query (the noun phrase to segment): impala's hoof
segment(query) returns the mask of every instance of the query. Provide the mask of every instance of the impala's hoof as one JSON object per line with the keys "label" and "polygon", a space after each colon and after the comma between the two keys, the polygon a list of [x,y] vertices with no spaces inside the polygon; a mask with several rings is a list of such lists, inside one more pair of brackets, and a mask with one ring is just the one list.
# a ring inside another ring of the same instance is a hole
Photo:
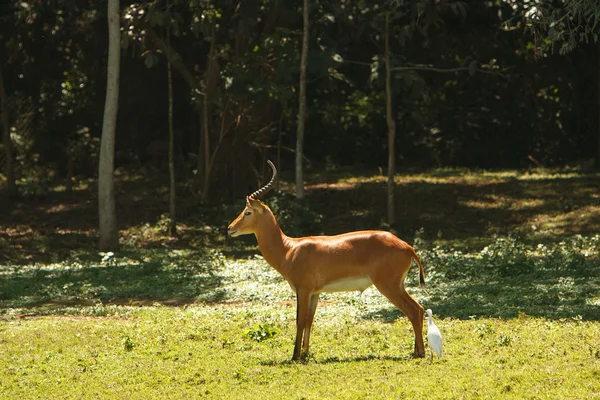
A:
{"label": "impala's hoof", "polygon": [[302,353],[299,355],[294,355],[291,360],[293,362],[304,362],[308,361],[309,355],[309,353]]}

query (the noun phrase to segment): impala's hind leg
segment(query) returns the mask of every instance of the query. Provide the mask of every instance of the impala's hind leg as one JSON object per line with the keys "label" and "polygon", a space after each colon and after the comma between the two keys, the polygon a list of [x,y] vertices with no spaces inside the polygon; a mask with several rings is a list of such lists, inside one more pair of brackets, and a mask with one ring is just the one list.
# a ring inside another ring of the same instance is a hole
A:
{"label": "impala's hind leg", "polygon": [[383,281],[375,282],[375,285],[380,292],[382,294],[387,298],[402,312],[408,317],[412,324],[415,336],[415,341],[414,354],[418,357],[425,357],[425,351],[423,337],[423,331],[424,309],[412,296],[406,292],[402,283],[394,280],[388,281]]}

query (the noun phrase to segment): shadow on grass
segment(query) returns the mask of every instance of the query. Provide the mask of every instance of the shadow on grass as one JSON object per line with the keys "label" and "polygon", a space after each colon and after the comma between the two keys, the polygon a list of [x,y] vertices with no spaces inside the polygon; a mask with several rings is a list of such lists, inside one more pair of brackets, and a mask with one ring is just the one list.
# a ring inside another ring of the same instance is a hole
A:
{"label": "shadow on grass", "polygon": [[[491,317],[492,318],[514,318],[523,313],[527,315],[552,319],[576,318],[580,316],[585,320],[600,320],[600,310],[597,304],[586,304],[585,298],[576,298],[566,301],[561,299],[558,290],[539,287],[535,285],[514,285],[508,288],[501,283],[469,285],[458,285],[454,288],[445,290],[438,288],[435,295],[422,304],[425,308],[432,308],[435,313],[434,317],[443,318],[449,317],[463,319]],[[389,323],[393,323],[400,317],[405,316],[397,309],[392,305],[364,315],[363,318],[379,320]],[[596,294],[600,293],[600,289],[596,288]]]}
{"label": "shadow on grass", "polygon": [[313,361],[318,364],[335,364],[350,363],[370,361],[376,360],[381,361],[409,361],[414,360],[419,358],[412,356],[407,356],[403,357],[395,356],[382,355],[368,354],[369,355],[362,356],[346,357],[342,358],[338,357],[330,357],[320,360]]}
{"label": "shadow on grass", "polygon": [[363,362],[376,360],[383,361],[410,361],[416,359],[421,359],[411,355],[405,357],[382,355],[369,354],[364,356],[344,357],[345,358],[335,357],[328,357],[320,360],[316,360],[311,357],[307,360],[295,361],[288,360],[280,361],[264,361],[259,364],[265,366],[273,366],[277,367],[285,365],[306,364],[337,364]]}
{"label": "shadow on grass", "polygon": [[0,312],[8,308],[84,306],[93,305],[97,303],[111,304],[147,305],[156,302],[165,305],[180,305],[200,301],[214,302],[223,300],[224,291],[220,289],[222,278],[214,272],[219,266],[208,253],[192,252],[181,254],[163,251],[154,251],[143,254],[119,254],[119,256],[107,256],[95,262],[88,259],[95,257],[89,255],[77,256],[63,262],[51,264],[24,266],[0,266],[0,274],[4,276],[0,283]]}
{"label": "shadow on grass", "polygon": [[[494,173],[445,170],[426,173],[407,173],[397,175],[396,207],[397,233],[411,243],[416,231],[423,228],[427,238],[435,239],[440,232],[444,241],[478,243],[491,232],[505,234],[517,231],[524,235],[545,236],[552,240],[561,236],[577,234],[588,235],[600,232],[600,174],[530,174],[526,171],[510,171]],[[72,192],[49,191],[43,197],[19,201],[11,211],[0,213],[0,262],[22,263],[47,262],[62,257],[73,249],[95,250],[98,224],[95,184]],[[367,177],[354,169],[343,172],[310,176],[305,202],[285,198],[285,194],[271,194],[266,200],[276,213],[283,230],[290,235],[334,234],[363,229],[386,228],[386,178],[370,173]],[[202,206],[189,194],[178,200],[179,223],[187,227],[189,234],[174,242],[157,233],[139,240],[141,247],[156,247],[166,244],[170,247],[187,248],[199,244],[220,247],[228,247],[222,241],[224,229],[242,210],[244,200],[241,196],[234,205],[229,202]],[[122,233],[155,229],[168,209],[168,180],[166,176],[135,175],[131,177],[121,176],[117,181],[118,220]],[[189,193],[185,186],[180,186],[181,193]]]}
{"label": "shadow on grass", "polygon": [[80,251],[88,251],[94,253],[97,245],[97,240],[93,238],[90,232],[82,231],[65,231],[60,229],[54,230],[47,228],[36,230],[26,227],[18,227],[10,230],[10,228],[0,232],[0,264],[8,263],[26,265],[38,262],[50,262],[67,258],[73,249]]}
{"label": "shadow on grass", "polygon": [[[515,178],[485,178],[470,180],[461,175],[445,176],[437,181],[431,174],[420,180],[409,176],[399,177],[396,198],[397,220],[402,222],[396,228],[400,236],[410,241],[416,230],[422,228],[433,239],[440,231],[446,241],[469,240],[489,236],[489,231],[501,234],[507,234],[517,231],[523,234],[558,236],[578,234],[588,235],[600,232],[600,199],[597,188],[600,183],[600,175],[593,174],[563,178],[533,178],[520,180]],[[374,177],[369,180],[360,181],[347,184],[342,181],[329,184],[317,184],[309,188],[311,208],[326,217],[320,225],[312,227],[328,235],[353,230],[381,228],[386,218],[386,186],[383,178]]]}

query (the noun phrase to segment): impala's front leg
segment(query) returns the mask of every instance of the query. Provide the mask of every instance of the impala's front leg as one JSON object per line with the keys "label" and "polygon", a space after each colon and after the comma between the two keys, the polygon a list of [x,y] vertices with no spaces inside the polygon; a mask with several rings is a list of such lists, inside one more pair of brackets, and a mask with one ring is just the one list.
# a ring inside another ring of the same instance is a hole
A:
{"label": "impala's front leg", "polygon": [[305,329],[310,329],[307,326],[308,317],[310,313],[310,292],[302,290],[296,290],[297,298],[296,335],[294,351],[292,359],[293,361],[306,358],[306,355],[302,351],[302,342],[304,335]]}
{"label": "impala's front leg", "polygon": [[302,348],[302,354],[304,358],[308,357],[309,353],[309,346],[311,330],[319,298],[319,294],[311,294],[310,299],[310,303],[308,315],[306,320],[303,339]]}

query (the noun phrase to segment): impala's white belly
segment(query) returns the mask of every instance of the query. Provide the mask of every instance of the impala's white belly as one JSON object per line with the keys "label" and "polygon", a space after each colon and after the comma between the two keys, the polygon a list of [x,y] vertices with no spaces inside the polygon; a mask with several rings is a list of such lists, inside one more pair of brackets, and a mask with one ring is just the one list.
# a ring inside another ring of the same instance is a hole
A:
{"label": "impala's white belly", "polygon": [[330,282],[323,286],[320,290],[320,292],[333,292],[354,291],[358,291],[362,292],[373,284],[372,280],[367,276],[361,276],[355,277],[345,278],[338,280]]}

